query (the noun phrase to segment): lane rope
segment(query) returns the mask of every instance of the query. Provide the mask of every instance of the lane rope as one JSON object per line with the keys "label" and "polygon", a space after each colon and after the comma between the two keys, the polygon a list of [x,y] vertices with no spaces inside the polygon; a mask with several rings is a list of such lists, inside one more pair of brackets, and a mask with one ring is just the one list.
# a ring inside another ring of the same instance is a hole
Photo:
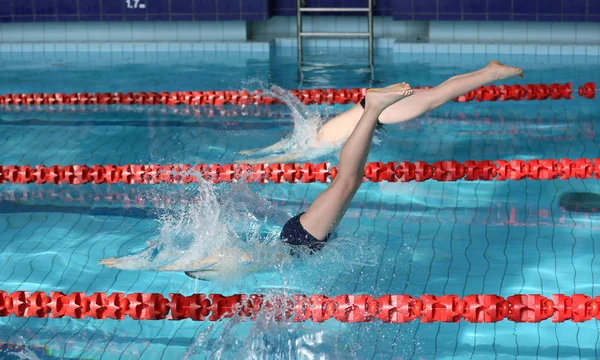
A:
{"label": "lane rope", "polygon": [[374,297],[370,295],[342,295],[330,297],[321,294],[268,296],[255,294],[246,295],[196,294],[191,295],[171,294],[167,297],[154,293],[134,293],[130,294],[97,292],[90,295],[80,292],[65,294],[61,292],[35,292],[17,291],[12,293],[0,291],[0,317],[14,316],[19,317],[54,318],[70,317],[80,319],[86,318],[123,320],[127,317],[136,320],[173,320],[216,321],[236,315],[253,321],[259,313],[269,314],[279,320],[298,322],[308,321],[321,322],[332,319],[342,322],[371,322],[376,319],[388,323],[404,323],[418,320],[424,323],[465,321],[475,323],[492,323],[504,320],[516,322],[539,322],[552,318],[552,322],[600,320],[600,296],[593,298],[583,294],[570,295],[555,294],[550,298],[536,294],[520,294],[504,297],[490,294],[459,297],[455,295],[422,295],[418,298],[403,294]]}
{"label": "lane rope", "polygon": [[[328,163],[282,163],[268,164],[264,163],[255,165],[243,164],[198,164],[193,166],[188,164],[146,165],[94,165],[89,167],[85,165],[48,166],[40,165],[34,166],[0,165],[0,183],[34,184],[113,184],[117,183],[132,184],[182,184],[199,182],[200,177],[209,183],[234,182],[241,181],[251,183],[294,183],[331,182],[337,174],[337,168]],[[430,163],[422,161],[412,162],[369,162],[365,167],[363,181],[376,182],[421,182],[429,180],[446,182],[462,180],[471,181],[535,180],[600,179],[600,158],[562,159],[507,160],[468,160],[461,163],[453,160]]]}
{"label": "lane rope", "polygon": [[[213,91],[204,91],[146,92],[134,92],[124,93],[120,92],[100,93],[93,92],[65,93],[38,93],[22,94],[16,93],[0,95],[0,105],[117,105],[190,105],[194,106],[209,105],[217,106],[230,104],[235,105],[265,105],[280,104],[280,100],[264,95],[262,90],[231,90]],[[572,83],[493,85],[482,86],[454,99],[455,102],[486,101],[552,100],[573,99],[573,92],[586,99],[594,99],[596,95],[596,87],[594,82],[587,82],[574,91]],[[338,104],[359,103],[364,97],[368,88],[345,88],[335,89],[320,89],[289,90],[292,94],[305,104]],[[423,87],[415,87],[415,89],[431,89],[431,85]]]}

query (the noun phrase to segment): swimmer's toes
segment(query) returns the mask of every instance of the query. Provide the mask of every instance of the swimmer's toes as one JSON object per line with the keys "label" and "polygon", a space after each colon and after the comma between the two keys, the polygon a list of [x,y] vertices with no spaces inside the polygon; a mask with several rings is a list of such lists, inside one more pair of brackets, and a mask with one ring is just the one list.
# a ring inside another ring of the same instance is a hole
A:
{"label": "swimmer's toes", "polygon": [[524,71],[520,68],[514,68],[516,72],[518,77],[523,78],[524,76]]}

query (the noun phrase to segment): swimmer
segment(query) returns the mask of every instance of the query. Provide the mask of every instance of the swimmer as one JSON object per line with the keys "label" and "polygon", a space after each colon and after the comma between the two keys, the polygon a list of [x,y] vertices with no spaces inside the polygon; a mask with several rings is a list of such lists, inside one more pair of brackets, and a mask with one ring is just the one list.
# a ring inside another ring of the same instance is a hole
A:
{"label": "swimmer", "polygon": [[[477,71],[452,77],[432,89],[422,89],[416,90],[414,95],[395,104],[383,111],[378,120],[378,126],[404,122],[418,117],[427,112],[435,109],[457,97],[477,88],[498,80],[502,80],[514,77],[523,77],[523,69],[504,65],[494,60],[485,67]],[[313,149],[325,147],[338,146],[349,137],[356,126],[364,110],[364,99],[360,105],[355,105],[345,112],[328,121],[319,129],[315,139],[305,145]],[[306,148],[295,151],[242,161],[248,163],[283,163],[306,157]],[[247,150],[238,152],[242,155],[249,155],[263,153],[279,152],[284,151],[289,142],[288,137],[264,149]]]}
{"label": "swimmer", "polygon": [[[369,89],[366,94],[364,109],[354,129],[341,150],[337,174],[330,186],[319,195],[306,211],[294,216],[285,223],[280,235],[281,240],[292,247],[292,252],[296,249],[305,249],[312,253],[322,249],[324,245],[345,214],[354,196],[362,183],[364,175],[364,168],[379,118],[385,109],[403,99],[413,96],[414,91],[406,82],[386,87]],[[169,264],[150,270],[165,271],[184,271],[186,275],[198,279],[211,279],[218,278],[220,273],[230,272],[229,267],[254,262],[249,253],[240,248],[219,249],[218,252],[199,259],[178,259]],[[123,257],[100,260],[102,265],[124,269],[128,268],[128,259],[152,256],[154,250],[150,247],[143,251],[141,256],[137,254]]]}

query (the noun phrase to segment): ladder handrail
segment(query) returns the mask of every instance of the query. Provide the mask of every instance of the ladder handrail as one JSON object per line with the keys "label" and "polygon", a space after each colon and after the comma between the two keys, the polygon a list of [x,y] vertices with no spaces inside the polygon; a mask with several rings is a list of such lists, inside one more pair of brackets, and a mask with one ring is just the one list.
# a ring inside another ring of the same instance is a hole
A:
{"label": "ladder handrail", "polygon": [[298,60],[298,65],[300,75],[302,72],[302,64],[303,60],[302,51],[303,51],[302,46],[302,35],[301,37],[302,29],[302,15],[300,10],[302,7],[303,0],[297,0],[297,38]]}
{"label": "ladder handrail", "polygon": [[[302,69],[303,59],[303,48],[302,43],[303,37],[368,37],[368,60],[371,76],[371,81],[373,81],[374,74],[373,55],[374,46],[373,39],[373,4],[374,0],[367,0],[368,6],[367,8],[307,8],[303,7],[304,0],[297,0],[297,39],[298,61],[298,71],[301,85],[303,81],[303,73]],[[368,26],[367,32],[324,32],[302,31],[302,12],[368,12]]]}
{"label": "ladder handrail", "polygon": [[302,12],[368,12],[370,8],[364,7],[366,8],[311,8],[303,7],[299,9]]}
{"label": "ladder handrail", "polygon": [[300,34],[301,36],[312,37],[363,37],[370,36],[370,33],[366,32],[301,32]]}
{"label": "ladder handrail", "polygon": [[369,9],[368,16],[368,24],[369,40],[368,38],[369,44],[369,50],[368,48],[369,56],[369,64],[371,72],[371,78],[373,78],[373,45],[373,3],[372,5],[373,0],[368,0],[368,5]]}

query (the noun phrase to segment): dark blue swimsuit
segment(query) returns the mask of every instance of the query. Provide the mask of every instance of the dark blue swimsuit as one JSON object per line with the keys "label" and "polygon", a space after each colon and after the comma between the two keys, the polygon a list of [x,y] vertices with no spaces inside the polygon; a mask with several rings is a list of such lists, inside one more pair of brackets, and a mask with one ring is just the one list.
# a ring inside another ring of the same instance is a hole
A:
{"label": "dark blue swimsuit", "polygon": [[304,228],[300,222],[300,216],[304,213],[300,213],[287,221],[282,230],[280,237],[282,241],[293,246],[291,247],[304,246],[312,253],[321,250],[331,235],[329,235],[323,240],[319,240],[312,235]]}

